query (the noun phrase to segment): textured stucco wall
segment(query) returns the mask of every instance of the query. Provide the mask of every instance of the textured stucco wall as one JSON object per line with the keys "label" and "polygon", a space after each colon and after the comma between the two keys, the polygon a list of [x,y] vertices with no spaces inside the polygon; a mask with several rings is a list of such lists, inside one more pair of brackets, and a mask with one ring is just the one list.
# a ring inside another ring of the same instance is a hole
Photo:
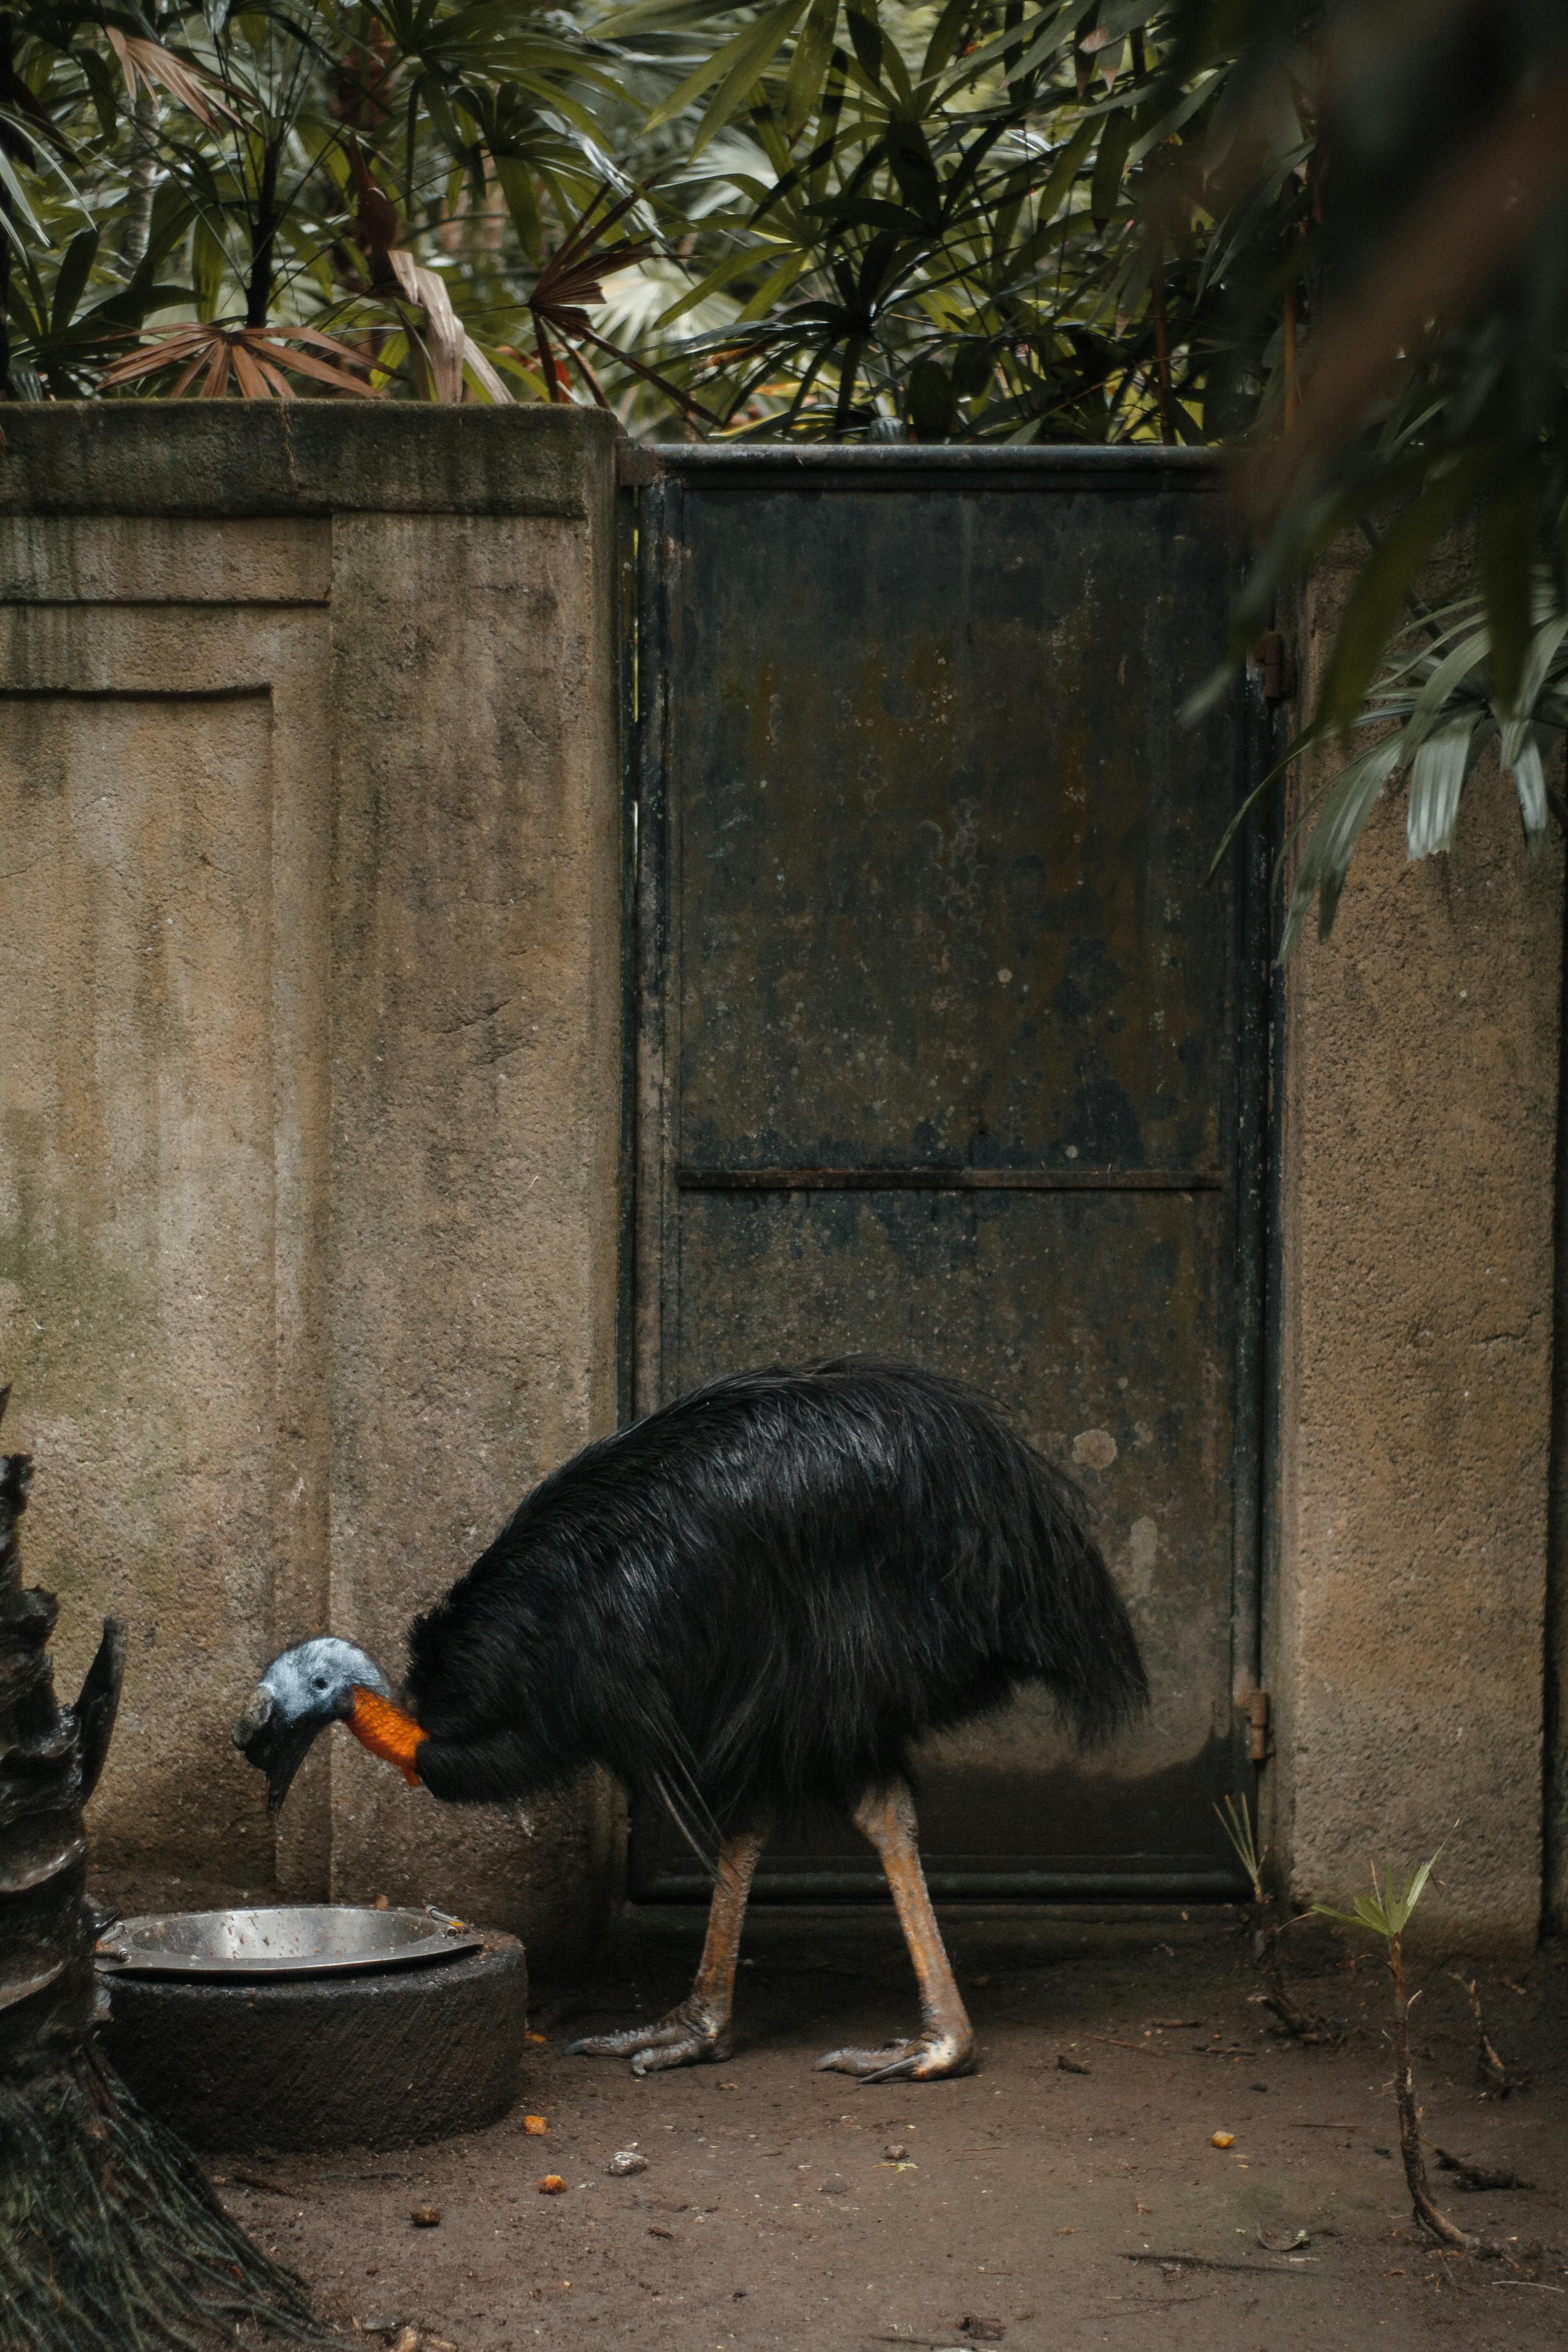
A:
{"label": "textured stucco wall", "polygon": [[[437,1811],[337,1736],[306,1766],[274,1851],[255,1780],[226,1744],[226,1724],[272,1648],[330,1622],[397,1664],[406,1617],[443,1589],[533,1479],[612,1419],[621,1015],[611,425],[584,414],[235,404],[13,410],[0,466],[0,1376],[16,1383],[7,1431],[39,1456],[28,1570],[61,1593],[61,1684],[84,1668],[108,1607],[132,1621],[126,1711],[94,1817],[100,1854],[292,1892],[426,1897],[521,1928],[547,1966],[590,1933],[613,1883],[616,1807],[595,1787],[515,1823]],[[1274,1612],[1277,1833],[1299,1895],[1343,1897],[1376,1856],[1446,1852],[1428,1916],[1451,1939],[1496,1950],[1534,1936],[1541,1905],[1542,1675],[1561,940],[1561,855],[1525,856],[1503,781],[1471,785],[1454,857],[1407,867],[1397,805],[1373,818],[1329,945],[1305,941],[1289,972],[1284,1088],[1282,1537]],[[1307,616],[1310,666],[1344,584],[1324,566]]]}
{"label": "textured stucco wall", "polygon": [[[1455,853],[1412,866],[1405,858],[1403,796],[1373,815],[1329,942],[1304,938],[1289,971],[1284,1076],[1281,1520],[1276,1690],[1278,1832],[1297,1897],[1342,1899],[1365,1884],[1370,1862],[1444,1854],[1423,1915],[1428,1934],[1493,1953],[1534,1941],[1542,1906],[1542,1672],[1552,1354],[1553,1244],[1563,872],[1557,843],[1532,858],[1522,843],[1511,784],[1492,765],[1467,788]],[[1331,562],[1321,569],[1306,610],[1307,691],[1347,584]]]}
{"label": "textured stucco wall", "polygon": [[613,1421],[619,1097],[619,773],[615,715],[613,426],[592,415],[234,404],[218,409],[45,409],[13,413],[0,465],[0,782],[7,852],[0,879],[0,1370],[16,1388],[6,1434],[38,1455],[28,1570],[61,1594],[61,1681],[84,1665],[107,1608],[132,1621],[125,1714],[94,1816],[100,1855],[312,1894],[414,1895],[521,1928],[547,1960],[590,1933],[606,1890],[610,1807],[592,1787],[521,1823],[437,1811],[338,1737],[306,1766],[273,1851],[255,1779],[228,1746],[225,1727],[272,1647],[329,1624],[366,1643],[396,1675],[406,1618],[442,1591],[536,1477]]}

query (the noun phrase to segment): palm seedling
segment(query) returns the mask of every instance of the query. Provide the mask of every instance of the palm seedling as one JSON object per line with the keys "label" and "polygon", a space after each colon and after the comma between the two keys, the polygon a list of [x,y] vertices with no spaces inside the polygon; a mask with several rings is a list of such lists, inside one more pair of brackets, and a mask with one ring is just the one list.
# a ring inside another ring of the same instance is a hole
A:
{"label": "palm seedling", "polygon": [[1384,1942],[1394,1996],[1394,2094],[1399,2120],[1401,2153],[1415,2221],[1441,2244],[1470,2253],[1484,2251],[1482,2241],[1463,2230],[1436,2205],[1428,2185],[1421,2133],[1421,2110],[1414,2093],[1408,2015],[1421,1995],[1405,1996],[1403,1960],[1403,1933],[1423,1894],[1437,1856],[1407,1872],[1402,1888],[1393,1869],[1386,1869],[1381,1879],[1375,1864],[1372,1870],[1373,1892],[1356,1896],[1350,1914],[1319,1903],[1312,1908],[1322,1916],[1372,1932]]}
{"label": "palm seedling", "polygon": [[1303,2012],[1290,1999],[1284,1981],[1279,1946],[1286,1923],[1279,1918],[1277,1898],[1266,1881],[1267,1846],[1259,1844],[1246,1797],[1228,1796],[1214,1810],[1249,1881],[1252,1898],[1250,1930],[1252,1955],[1265,1989],[1254,1998],[1272,2012],[1286,2034],[1308,2044],[1327,2044],[1337,2038],[1323,2020]]}

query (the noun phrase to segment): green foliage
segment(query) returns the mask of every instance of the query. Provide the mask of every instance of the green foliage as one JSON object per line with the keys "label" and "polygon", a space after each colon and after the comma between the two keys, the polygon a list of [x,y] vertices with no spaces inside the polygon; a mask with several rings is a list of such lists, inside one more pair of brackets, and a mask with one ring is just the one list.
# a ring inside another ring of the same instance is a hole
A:
{"label": "green foliage", "polygon": [[[147,17],[23,9],[16,69],[77,180],[49,186],[40,142],[0,136],[19,194],[4,215],[44,288],[83,227],[98,227],[86,296],[106,334],[185,317],[380,331],[406,325],[359,260],[352,149],[400,210],[402,241],[444,278],[464,326],[525,390],[553,397],[563,387],[520,357],[535,276],[602,181],[649,191],[636,225],[655,248],[638,268],[654,301],[626,282],[609,289],[605,318],[636,317],[636,357],[667,385],[611,359],[604,389],[636,429],[657,428],[687,396],[723,432],[901,438],[1210,439],[1214,392],[1229,418],[1250,413],[1272,377],[1265,318],[1244,352],[1226,325],[1233,303],[1213,239],[1237,247],[1239,223],[1170,199],[1177,157],[1199,152],[1224,94],[1224,73],[1208,64],[1189,85],[1172,80],[1170,8],[1033,7],[990,0],[914,6],[879,0],[772,0],[744,8],[653,0],[594,16],[513,0],[264,0],[173,3]],[[37,291],[13,325],[12,389],[92,389],[110,354],[89,336],[44,358]],[[1301,186],[1287,167],[1248,211],[1250,238],[1277,245],[1302,206]],[[174,229],[153,299],[132,226],[151,189]],[[168,59],[134,100],[106,38],[112,24]]]}
{"label": "green foliage", "polygon": [[1494,748],[1514,783],[1523,834],[1533,847],[1544,839],[1552,814],[1562,823],[1567,811],[1548,780],[1548,766],[1568,734],[1568,615],[1552,575],[1542,566],[1526,584],[1524,635],[1511,686],[1505,696],[1498,677],[1495,640],[1484,593],[1479,592],[1404,623],[1372,688],[1342,729],[1327,708],[1294,740],[1279,766],[1239,810],[1220,852],[1221,856],[1251,807],[1274,789],[1280,772],[1313,744],[1335,733],[1347,747],[1368,731],[1376,739],[1347,758],[1300,814],[1279,864],[1298,839],[1301,844],[1279,954],[1286,959],[1316,902],[1320,936],[1328,936],[1362,830],[1383,794],[1405,785],[1407,855],[1414,861],[1453,848],[1464,788],[1484,756]]}
{"label": "green foliage", "polygon": [[63,2],[11,11],[0,34],[0,215],[16,257],[0,279],[7,389],[14,397],[92,394],[141,329],[188,320],[373,336],[385,389],[408,397],[431,385],[414,348],[421,316],[392,275],[368,269],[356,163],[393,201],[397,232],[448,288],[482,357],[521,331],[552,226],[560,232],[588,201],[640,113],[616,57],[564,10],[518,0],[216,0],[101,10]]}
{"label": "green foliage", "polygon": [[1381,1880],[1375,1864],[1372,1866],[1373,1893],[1355,1896],[1351,1913],[1341,1912],[1321,1903],[1312,1906],[1314,1913],[1347,1925],[1363,1927],[1392,1946],[1402,1935],[1423,1894],[1438,1856],[1435,1854],[1429,1860],[1408,1870],[1401,1889],[1396,1871],[1387,1866]]}
{"label": "green foliage", "polygon": [[[1375,721],[1401,720],[1399,735],[1355,755],[1316,809],[1285,932],[1287,952],[1314,897],[1327,931],[1365,817],[1387,785],[1409,774],[1411,856],[1450,846],[1459,791],[1485,745],[1500,736],[1531,840],[1545,827],[1544,752],[1563,737],[1563,693],[1553,620],[1568,607],[1568,155],[1561,133],[1568,14],[1539,0],[1456,0],[1440,11],[1407,13],[1384,1],[1320,9],[1242,0],[1230,85],[1261,95],[1280,80],[1292,39],[1310,57],[1324,96],[1313,125],[1314,205],[1301,274],[1313,335],[1300,415],[1261,416],[1284,437],[1254,465],[1249,488],[1263,536],[1258,569],[1233,619],[1236,658],[1307,562],[1346,531],[1363,530],[1372,543],[1327,664],[1310,733],[1346,740]],[[1423,567],[1443,548],[1473,551],[1479,598],[1449,646],[1420,608]],[[1193,28],[1212,12],[1191,0],[1180,12]]]}
{"label": "green foliage", "polygon": [[[1205,149],[1223,98],[1224,75],[1210,66],[1186,82],[1172,78],[1171,8],[1087,9],[1083,5],[883,6],[876,0],[784,0],[770,8],[715,12],[729,38],[654,109],[655,126],[700,116],[661,194],[690,226],[682,247],[696,276],[660,320],[660,366],[684,374],[731,432],[826,438],[1200,441],[1215,437],[1214,404],[1232,421],[1254,413],[1269,383],[1274,323],[1262,314],[1242,321],[1212,247],[1219,236],[1237,242],[1231,207],[1214,216],[1187,166]],[[1288,165],[1251,205],[1253,241],[1284,251],[1305,194]],[[672,40],[693,14],[680,0],[645,0],[601,26],[616,37],[655,31]],[[724,324],[691,335],[688,316],[700,306],[721,309]],[[1302,139],[1295,121],[1279,125],[1296,152]]]}
{"label": "green foliage", "polygon": [[[0,16],[0,378],[11,396],[159,396],[191,379],[121,364],[138,340],[181,324],[347,337],[386,396],[601,399],[635,431],[902,441],[1228,442],[1246,450],[1259,559],[1234,615],[1233,666],[1308,562],[1354,530],[1372,541],[1305,735],[1351,743],[1350,763],[1310,813],[1285,945],[1314,902],[1326,929],[1370,810],[1408,776],[1412,856],[1448,847],[1462,783],[1496,739],[1533,840],[1545,824],[1547,755],[1565,715],[1558,616],[1568,612],[1568,169],[1555,108],[1568,71],[1568,14],[1553,0],[1457,0],[1427,13],[1372,0],[30,0]],[[1478,604],[1468,624],[1419,614],[1422,567],[1458,534],[1475,546]],[[239,362],[205,389],[255,390]],[[1351,739],[1374,720],[1398,731],[1356,751]]]}

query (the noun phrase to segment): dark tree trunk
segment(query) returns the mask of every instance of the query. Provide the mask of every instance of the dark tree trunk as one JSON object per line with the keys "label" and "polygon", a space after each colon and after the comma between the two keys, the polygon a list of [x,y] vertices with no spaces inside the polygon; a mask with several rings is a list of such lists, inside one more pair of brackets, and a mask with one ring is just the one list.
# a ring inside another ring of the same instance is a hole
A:
{"label": "dark tree trunk", "polygon": [[252,222],[252,266],[247,288],[247,325],[254,329],[268,325],[272,284],[275,244],[279,217],[276,194],[280,157],[280,138],[269,141],[265,147],[257,207]]}
{"label": "dark tree trunk", "polygon": [[7,2352],[142,2352],[174,2344],[195,2351],[244,2318],[259,2318],[300,2338],[315,2333],[300,2283],[265,2258],[222,2210],[195,2159],[181,2143],[141,2110],[94,2047],[101,1997],[96,1985],[81,1808],[95,1786],[111,1737],[123,1660],[123,1630],[111,1619],[75,1707],[57,1706],[47,1643],[58,1615],[53,1596],[21,1585],[17,1529],[32,1472],[27,1456],[0,1454],[0,2298]]}

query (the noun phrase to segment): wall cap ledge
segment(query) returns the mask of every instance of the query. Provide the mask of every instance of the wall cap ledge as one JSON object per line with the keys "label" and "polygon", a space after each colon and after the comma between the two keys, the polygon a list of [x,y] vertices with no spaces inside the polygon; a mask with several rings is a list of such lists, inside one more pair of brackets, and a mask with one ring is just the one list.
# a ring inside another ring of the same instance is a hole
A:
{"label": "wall cap ledge", "polygon": [[545,517],[582,520],[613,481],[617,421],[601,410],[541,404],[509,407],[343,401],[197,403],[137,401],[0,404],[0,514],[144,516],[229,519],[361,512]]}

